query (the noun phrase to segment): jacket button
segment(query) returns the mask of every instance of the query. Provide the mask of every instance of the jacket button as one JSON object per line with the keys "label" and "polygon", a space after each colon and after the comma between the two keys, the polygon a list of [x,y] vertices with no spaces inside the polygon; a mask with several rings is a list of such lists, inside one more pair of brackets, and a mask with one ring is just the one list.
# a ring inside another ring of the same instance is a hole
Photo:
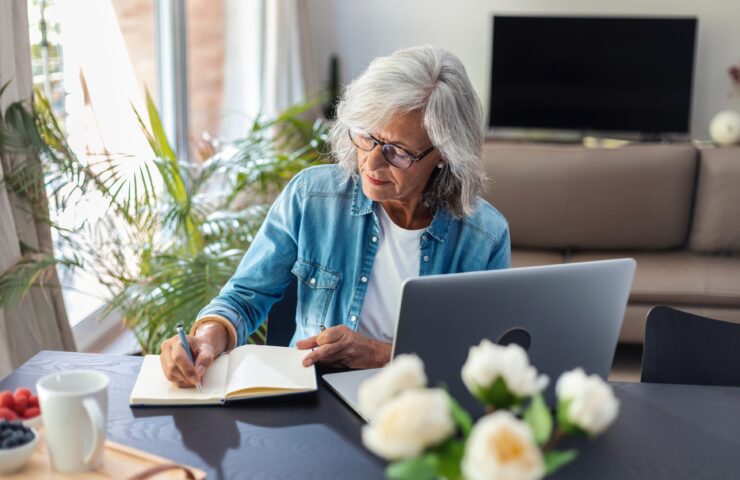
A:
{"label": "jacket button", "polygon": [[352,323],[356,322],[357,318],[357,316],[356,315],[352,315],[350,318],[350,320]]}
{"label": "jacket button", "polygon": [[309,281],[309,282],[311,285],[315,285],[316,284],[316,280],[315,278],[311,278]]}
{"label": "jacket button", "polygon": [[376,236],[372,236],[371,240],[374,244],[375,243],[378,241],[378,237]]}
{"label": "jacket button", "polygon": [[362,283],[367,283],[368,279],[366,276],[362,276],[361,279],[360,279]]}
{"label": "jacket button", "polygon": [[424,262],[428,262],[429,260],[429,256],[424,256],[423,258]]}

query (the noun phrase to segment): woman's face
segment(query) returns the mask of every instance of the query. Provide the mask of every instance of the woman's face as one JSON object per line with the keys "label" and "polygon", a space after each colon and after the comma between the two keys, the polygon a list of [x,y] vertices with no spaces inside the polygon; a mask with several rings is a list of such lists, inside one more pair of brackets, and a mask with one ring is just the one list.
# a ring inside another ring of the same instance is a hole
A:
{"label": "woman's face", "polygon": [[[376,202],[399,202],[403,204],[416,203],[421,197],[432,173],[440,161],[440,154],[436,149],[405,170],[392,165],[384,158],[381,146],[376,145],[370,152],[357,148],[359,173],[362,177],[362,188],[367,197]],[[369,133],[380,141],[400,146],[415,156],[429,148],[432,144],[423,127],[421,110],[408,113],[394,115],[381,129]]]}

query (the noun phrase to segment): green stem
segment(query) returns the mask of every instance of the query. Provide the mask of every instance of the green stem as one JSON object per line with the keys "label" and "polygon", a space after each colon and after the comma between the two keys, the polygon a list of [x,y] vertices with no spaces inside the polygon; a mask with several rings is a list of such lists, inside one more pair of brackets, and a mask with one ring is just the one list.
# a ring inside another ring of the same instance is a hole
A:
{"label": "green stem", "polygon": [[559,428],[558,427],[552,436],[543,448],[543,452],[547,452],[553,449],[560,440],[566,436],[566,432]]}

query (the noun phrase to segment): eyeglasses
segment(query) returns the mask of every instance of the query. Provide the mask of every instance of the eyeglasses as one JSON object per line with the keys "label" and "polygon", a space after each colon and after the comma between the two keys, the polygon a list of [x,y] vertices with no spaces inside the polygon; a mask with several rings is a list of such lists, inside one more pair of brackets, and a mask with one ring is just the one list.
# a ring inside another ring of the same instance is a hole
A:
{"label": "eyeglasses", "polygon": [[377,145],[380,145],[383,156],[389,164],[401,169],[407,169],[433,151],[437,147],[433,146],[429,147],[418,155],[414,155],[407,150],[394,144],[382,142],[367,132],[356,128],[350,128],[348,132],[350,139],[355,146],[361,150],[368,152],[372,151]]}

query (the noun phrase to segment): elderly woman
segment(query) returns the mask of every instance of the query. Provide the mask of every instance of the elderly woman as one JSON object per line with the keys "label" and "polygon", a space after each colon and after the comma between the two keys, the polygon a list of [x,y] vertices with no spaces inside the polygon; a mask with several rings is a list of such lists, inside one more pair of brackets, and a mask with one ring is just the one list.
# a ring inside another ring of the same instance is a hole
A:
{"label": "elderly woman", "polygon": [[337,164],[308,168],[295,176],[275,202],[236,272],[219,294],[199,314],[188,339],[196,361],[193,367],[176,337],[163,342],[161,360],[167,377],[182,387],[195,385],[218,354],[245,343],[249,335],[265,320],[272,305],[279,300],[294,275],[299,280],[295,336],[290,344],[300,349],[315,349],[304,358],[304,365],[315,363],[354,368],[379,367],[390,359],[402,281],[412,276],[508,268],[511,257],[507,221],[489,204],[478,197],[486,177],[480,160],[483,137],[483,109],[460,60],[450,53],[433,47],[416,47],[374,60],[363,74],[348,86],[337,110],[337,120],[331,132],[332,151]]}

